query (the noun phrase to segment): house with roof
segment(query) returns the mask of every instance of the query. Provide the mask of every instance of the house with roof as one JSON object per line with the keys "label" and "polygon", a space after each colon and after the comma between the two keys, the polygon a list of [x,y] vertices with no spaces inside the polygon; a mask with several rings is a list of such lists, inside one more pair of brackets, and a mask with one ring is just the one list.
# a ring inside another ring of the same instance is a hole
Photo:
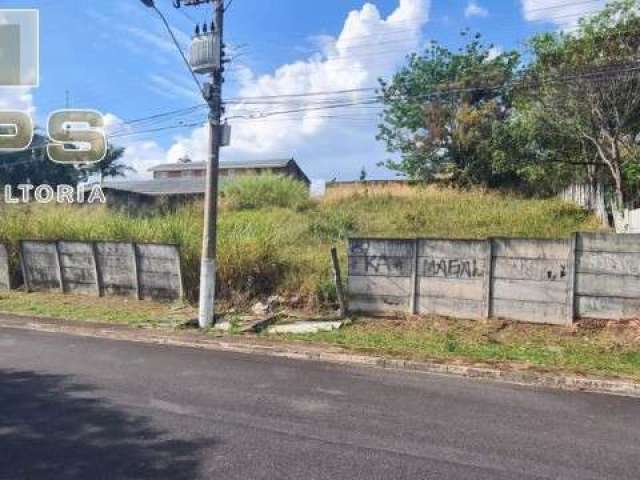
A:
{"label": "house with roof", "polygon": [[[184,159],[176,163],[162,164],[154,167],[149,170],[153,175],[152,180],[134,181],[105,181],[102,186],[108,205],[118,208],[125,208],[130,210],[164,208],[171,209],[190,202],[205,198],[206,162],[193,162],[188,159]],[[229,161],[220,163],[219,179],[221,187],[226,182],[238,176],[269,174],[289,176],[298,180],[310,187],[310,180],[293,158],[255,161]]]}
{"label": "house with roof", "polygon": [[[220,178],[231,178],[242,175],[248,175],[273,174],[289,176],[297,179],[310,186],[311,182],[294,159],[280,159],[253,161],[235,161],[221,162],[220,167]],[[153,173],[153,178],[159,180],[193,178],[200,178],[206,176],[206,162],[192,162],[188,159],[184,159],[177,163],[159,165],[148,170]]]}

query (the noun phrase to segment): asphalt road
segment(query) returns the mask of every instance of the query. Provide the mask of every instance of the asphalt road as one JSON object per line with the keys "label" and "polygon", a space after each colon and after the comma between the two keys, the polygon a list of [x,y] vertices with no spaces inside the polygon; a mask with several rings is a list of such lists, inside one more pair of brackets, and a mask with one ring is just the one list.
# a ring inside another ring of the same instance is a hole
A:
{"label": "asphalt road", "polygon": [[437,376],[353,368],[264,357],[137,344],[6,329],[0,329],[0,479],[254,479],[531,479],[535,478],[616,479],[640,479],[640,400],[600,395],[537,390]]}

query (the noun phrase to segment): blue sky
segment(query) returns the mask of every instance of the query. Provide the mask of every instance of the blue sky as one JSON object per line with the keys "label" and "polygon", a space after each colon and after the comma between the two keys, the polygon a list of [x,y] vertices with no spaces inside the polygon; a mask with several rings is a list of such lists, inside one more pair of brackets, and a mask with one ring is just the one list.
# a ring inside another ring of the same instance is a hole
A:
{"label": "blue sky", "polygon": [[[433,39],[454,48],[460,43],[459,32],[466,26],[481,33],[500,50],[519,47],[527,37],[538,31],[570,28],[581,14],[595,11],[605,3],[601,0],[372,0],[369,4],[361,0],[234,0],[227,17],[226,38],[233,61],[226,76],[225,98],[252,97],[349,90],[375,87],[377,77],[391,75],[406,55]],[[126,161],[138,169],[138,176],[144,176],[148,167],[188,155],[199,161],[204,154],[206,131],[198,125],[152,132],[146,130],[197,124],[204,120],[204,109],[129,125],[121,122],[197,105],[199,101],[195,87],[158,18],[138,0],[83,1],[73,0],[8,0],[1,8],[39,8],[41,29],[41,80],[38,89],[0,90],[0,108],[30,108],[41,126],[49,112],[64,107],[67,90],[73,107],[97,109],[105,113],[114,141],[127,147]],[[317,109],[319,99],[357,103],[372,93],[354,93],[293,100],[277,105],[233,105],[228,112],[229,117],[245,117],[229,121],[233,128],[232,146],[224,149],[223,160],[295,156],[311,177],[321,179],[350,179],[358,176],[363,165],[371,178],[385,178],[395,175],[375,165],[389,156],[375,139],[378,107],[369,105],[324,111]],[[173,26],[181,43],[186,46],[195,21],[210,19],[210,6],[174,10],[170,0],[155,0]],[[267,113],[311,108],[315,110],[257,118],[245,118]]]}

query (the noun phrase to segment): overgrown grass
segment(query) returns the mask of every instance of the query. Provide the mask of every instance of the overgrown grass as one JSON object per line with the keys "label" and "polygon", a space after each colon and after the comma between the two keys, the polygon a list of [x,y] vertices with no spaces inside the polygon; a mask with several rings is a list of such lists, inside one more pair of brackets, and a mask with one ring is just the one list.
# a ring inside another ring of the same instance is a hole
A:
{"label": "overgrown grass", "polygon": [[[218,246],[219,287],[224,298],[239,302],[260,295],[274,293],[297,295],[307,299],[311,308],[333,299],[329,251],[333,243],[338,243],[345,265],[345,239],[351,235],[427,236],[473,238],[492,236],[520,236],[550,238],[562,238],[577,230],[594,230],[599,228],[597,220],[580,209],[557,200],[534,200],[498,193],[430,188],[414,188],[397,195],[390,193],[358,193],[311,203],[304,210],[296,192],[290,206],[279,206],[282,199],[263,208],[255,201],[249,209],[224,206],[220,214]],[[185,287],[189,300],[197,299],[203,208],[199,205],[187,206],[175,212],[151,217],[137,217],[104,208],[30,205],[26,206],[5,206],[0,209],[0,241],[10,245],[14,270],[17,266],[17,243],[20,239],[75,240],[106,240],[173,243],[180,247]],[[291,180],[261,177],[267,185],[282,181],[282,186],[289,186]],[[257,181],[250,178],[245,186]]]}
{"label": "overgrown grass", "polygon": [[257,176],[243,176],[226,183],[223,188],[223,194],[228,207],[235,210],[277,207],[298,210],[304,209],[310,205],[308,189],[303,183],[292,178],[268,174]]}
{"label": "overgrown grass", "polygon": [[640,324],[633,323],[604,326],[582,325],[571,331],[564,328],[493,321],[477,322],[432,318],[428,319],[395,321],[383,320],[359,322],[339,330],[311,335],[291,336],[286,338],[337,345],[355,351],[378,355],[384,355],[416,360],[477,362],[485,364],[512,364],[533,367],[544,370],[610,376],[618,376],[640,380]]}

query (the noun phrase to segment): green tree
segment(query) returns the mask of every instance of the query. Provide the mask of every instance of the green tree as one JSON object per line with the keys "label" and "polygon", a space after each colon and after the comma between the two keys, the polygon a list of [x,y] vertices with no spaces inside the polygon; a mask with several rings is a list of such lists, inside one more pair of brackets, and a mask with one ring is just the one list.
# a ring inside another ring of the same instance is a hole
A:
{"label": "green tree", "polygon": [[102,178],[124,176],[127,172],[136,171],[132,168],[122,163],[122,159],[126,149],[110,145],[105,159],[94,165],[86,167],[78,167],[56,163],[49,160],[46,147],[47,139],[40,134],[36,134],[30,148],[24,151],[6,153],[0,154],[0,185],[35,184],[33,185],[47,184],[52,186],[63,185],[76,185],[87,180],[93,175],[99,174]]}
{"label": "green tree", "polygon": [[20,184],[32,184],[36,185],[45,184],[53,186],[64,184],[75,185],[82,181],[86,178],[86,173],[76,167],[55,163],[49,160],[46,149],[47,141],[45,137],[40,134],[36,134],[30,148],[24,151],[5,153],[0,154],[0,185],[7,185],[16,186]]}
{"label": "green tree", "polygon": [[125,148],[111,145],[110,144],[107,153],[104,159],[95,165],[88,168],[87,173],[91,175],[97,174],[101,181],[106,178],[124,177],[127,173],[137,171],[133,168],[123,163],[123,156],[125,152]]}
{"label": "green tree", "polygon": [[611,3],[598,14],[581,21],[576,33],[547,33],[536,36],[531,42],[533,57],[527,76],[540,87],[526,97],[538,124],[537,130],[545,132],[546,151],[551,146],[556,151],[546,160],[576,164],[578,171],[587,171],[589,176],[604,175],[615,191],[615,206],[620,209],[631,201],[640,184],[640,150],[638,146],[638,135],[640,131],[640,75],[638,60],[640,45],[640,19],[638,0],[624,0]]}
{"label": "green tree", "polygon": [[482,42],[480,35],[474,35],[460,51],[454,52],[433,42],[423,54],[410,56],[407,65],[398,72],[389,83],[381,81],[381,89],[385,107],[382,123],[379,128],[378,139],[384,141],[389,152],[399,154],[400,159],[386,162],[388,168],[402,173],[413,179],[430,180],[444,175],[456,184],[483,184],[489,186],[502,186],[519,181],[509,169],[494,169],[494,131],[509,117],[512,105],[511,82],[518,73],[519,55],[516,51],[497,53],[493,47]]}
{"label": "green tree", "polygon": [[542,196],[550,196],[556,194],[571,183],[597,183],[598,170],[594,167],[595,163],[588,156],[591,152],[584,142],[576,142],[573,136],[565,131],[555,131],[549,128],[546,114],[529,100],[529,92],[522,96],[514,100],[514,107],[508,119],[494,128],[493,137],[495,149],[492,155],[492,166],[495,172],[504,176],[508,175],[519,180],[521,189],[526,193]]}

